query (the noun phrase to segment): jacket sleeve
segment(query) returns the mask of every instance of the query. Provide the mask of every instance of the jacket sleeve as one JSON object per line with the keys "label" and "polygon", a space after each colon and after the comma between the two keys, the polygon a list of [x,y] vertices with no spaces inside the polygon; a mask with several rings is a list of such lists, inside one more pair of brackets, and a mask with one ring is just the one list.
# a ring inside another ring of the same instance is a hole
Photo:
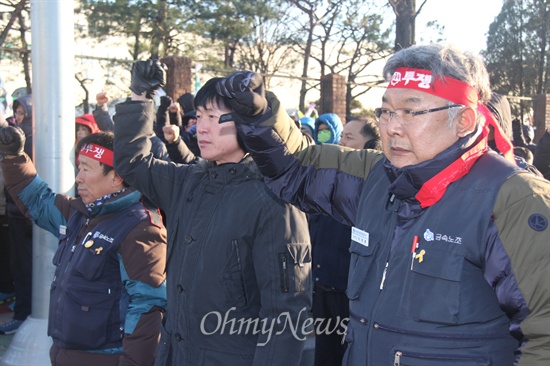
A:
{"label": "jacket sleeve", "polygon": [[166,147],[164,142],[155,135],[151,135],[151,141],[152,145],[151,152],[152,152],[154,157],[160,160],[169,161],[171,161]]}
{"label": "jacket sleeve", "polygon": [[[505,310],[511,319],[511,333],[521,340],[518,365],[541,365],[550,364],[550,266],[549,226],[550,212],[550,182],[526,172],[510,177],[500,189],[494,209],[494,220],[499,239],[509,259],[510,267],[509,273],[499,280],[496,292],[501,308]],[[497,255],[497,251],[492,251],[491,255]]]}
{"label": "jacket sleeve", "polygon": [[125,324],[125,335],[123,341],[123,354],[118,365],[153,365],[160,333],[160,327],[162,316],[162,312],[166,307],[165,263],[166,253],[166,229],[152,224],[146,220],[137,225],[122,243],[119,251],[121,262],[121,277],[129,298]]}
{"label": "jacket sleeve", "polygon": [[64,203],[67,207],[72,199],[66,196],[55,194],[49,187],[37,174],[34,165],[26,154],[21,156],[3,161],[2,166],[6,180],[6,186],[10,194],[20,209],[28,217],[32,218],[33,222],[40,227],[48,231],[57,237],[59,236],[59,225],[65,225],[67,221],[66,210],[61,209]]}
{"label": "jacket sleeve", "polygon": [[181,164],[189,164],[195,162],[197,157],[195,156],[187,146],[181,137],[178,140],[172,143],[167,143],[166,146],[170,160],[173,162]]}
{"label": "jacket sleeve", "polygon": [[169,123],[169,114],[168,110],[161,106],[159,106],[156,113],[156,117],[153,124],[153,127],[155,135],[159,138],[164,142],[165,142],[164,136],[163,127],[168,125]]}
{"label": "jacket sleeve", "polygon": [[93,115],[99,129],[103,131],[111,131],[115,128],[114,127],[113,121],[108,111],[108,109],[106,105],[105,105],[97,107],[93,112]]}
{"label": "jacket sleeve", "polygon": [[137,102],[129,101],[117,105],[115,117],[114,161],[116,172],[130,185],[146,196],[157,206],[165,211],[169,211],[173,198],[178,196],[180,192],[180,187],[180,183],[188,170],[179,165],[156,159],[151,152],[151,142],[149,137],[153,134],[154,109],[152,102]]}
{"label": "jacket sleeve", "polygon": [[259,333],[253,365],[257,366],[272,365],[299,365],[301,355],[305,342],[304,325],[311,307],[312,282],[311,273],[311,251],[306,218],[304,214],[294,207],[271,197],[272,203],[263,207],[254,243],[253,253],[257,283],[260,290],[261,304],[259,315],[262,324],[266,324],[269,331]]}
{"label": "jacket sleeve", "polygon": [[170,124],[175,125],[181,128],[183,128],[182,125],[182,116],[181,112],[169,112],[168,111]]}
{"label": "jacket sleeve", "polygon": [[251,124],[238,124],[238,130],[252,156],[266,179],[267,186],[280,198],[297,206],[305,212],[328,214],[344,224],[353,225],[358,199],[366,177],[374,165],[383,158],[381,153],[373,150],[353,150],[335,145],[314,145],[312,140],[304,135],[282,107],[273,93],[267,94],[271,110],[262,121]]}

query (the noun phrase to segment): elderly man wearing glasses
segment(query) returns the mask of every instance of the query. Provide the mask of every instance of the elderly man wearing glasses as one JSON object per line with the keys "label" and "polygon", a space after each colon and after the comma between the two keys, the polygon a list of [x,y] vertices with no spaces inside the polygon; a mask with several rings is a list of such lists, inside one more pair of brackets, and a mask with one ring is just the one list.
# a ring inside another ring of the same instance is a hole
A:
{"label": "elderly man wearing glasses", "polygon": [[[342,363],[349,366],[408,365],[541,365],[550,363],[550,297],[549,253],[550,183],[516,167],[513,162],[510,144],[485,106],[491,95],[487,72],[480,58],[452,47],[434,44],[401,49],[387,61],[383,74],[390,83],[377,110],[383,153],[368,150],[354,151],[334,145],[313,145],[303,137],[273,94],[264,92],[261,78],[251,72],[238,72],[220,82],[218,92],[230,99],[240,135],[265,176],[268,186],[280,197],[307,212],[324,213],[352,226],[350,274],[347,292],[350,303],[350,320],[345,337],[348,347]],[[504,158],[487,148],[488,126],[494,126],[497,146]]]}

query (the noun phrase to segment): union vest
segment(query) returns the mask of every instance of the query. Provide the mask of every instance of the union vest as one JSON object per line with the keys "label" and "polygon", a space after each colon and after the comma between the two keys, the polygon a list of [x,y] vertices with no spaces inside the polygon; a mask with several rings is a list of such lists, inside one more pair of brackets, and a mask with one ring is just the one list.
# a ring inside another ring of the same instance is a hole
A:
{"label": "union vest", "polygon": [[[512,365],[518,343],[509,333],[509,319],[499,306],[494,290],[483,277],[483,267],[487,229],[489,225],[497,193],[505,179],[520,171],[489,152],[481,157],[466,176],[450,185],[445,194],[436,204],[422,210],[417,202],[397,199],[389,194],[390,181],[384,172],[382,162],[374,167],[368,178],[360,200],[356,227],[369,234],[366,242],[352,241],[350,248],[351,258],[347,293],[350,300],[350,319],[346,339],[350,343],[343,364],[350,366],[408,365],[426,366],[459,365],[463,366],[482,365]],[[412,246],[416,235],[419,246]]]}
{"label": "union vest", "polygon": [[94,350],[121,347],[128,296],[122,284],[118,254],[119,246],[126,236],[137,224],[148,216],[146,211],[140,203],[135,203],[130,207],[115,213],[88,230],[83,239],[78,236],[91,220],[79,212],[74,212],[69,219],[65,234],[59,236],[59,246],[52,261],[56,267],[54,279],[51,286],[48,332],[58,347],[65,348],[87,350]]}

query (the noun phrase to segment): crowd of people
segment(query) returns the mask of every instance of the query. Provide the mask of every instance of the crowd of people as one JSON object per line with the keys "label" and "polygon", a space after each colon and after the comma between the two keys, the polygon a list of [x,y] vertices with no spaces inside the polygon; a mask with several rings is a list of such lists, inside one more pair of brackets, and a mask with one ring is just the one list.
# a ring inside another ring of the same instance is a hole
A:
{"label": "crowd of people", "polygon": [[53,366],[87,365],[300,365],[306,337],[315,335],[315,365],[547,365],[550,361],[550,181],[550,126],[538,142],[528,124],[513,118],[507,98],[491,91],[485,66],[478,56],[441,43],[401,49],[388,59],[382,73],[389,84],[373,117],[348,117],[345,123],[334,113],[291,115],[264,85],[261,76],[248,70],[210,79],[195,95],[187,93],[175,100],[164,95],[156,107],[154,94],[166,85],[166,68],[157,60],[139,61],[132,67],[131,96],[109,114],[107,93],[98,93],[95,111],[75,118],[75,198],[54,192],[37,173],[32,158],[32,95],[21,97],[14,102],[14,118],[0,119],[0,156],[5,197],[0,250],[0,302],[14,301],[13,319],[0,326],[0,334],[14,334],[32,310],[32,222],[59,238],[49,306],[48,333],[54,341],[49,355]]}

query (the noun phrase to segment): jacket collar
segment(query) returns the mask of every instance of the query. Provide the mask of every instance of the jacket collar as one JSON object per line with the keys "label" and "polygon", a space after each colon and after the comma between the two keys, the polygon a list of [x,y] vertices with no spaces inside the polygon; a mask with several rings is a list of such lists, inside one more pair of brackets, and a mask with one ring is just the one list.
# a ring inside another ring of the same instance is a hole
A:
{"label": "jacket collar", "polygon": [[218,165],[212,162],[202,161],[205,162],[204,168],[210,182],[218,182],[224,184],[226,184],[237,181],[243,181],[253,179],[262,179],[262,176],[253,159],[247,154],[239,163],[229,163]]}
{"label": "jacket collar", "polygon": [[408,166],[400,169],[395,167],[386,159],[384,165],[386,173],[391,182],[389,189],[390,193],[401,199],[414,199],[421,202],[422,207],[428,207],[440,199],[448,185],[466,174],[477,159],[487,151],[485,132],[482,127],[478,126],[475,131],[459,140],[432,159],[416,165]]}
{"label": "jacket collar", "polygon": [[81,212],[88,217],[96,217],[123,210],[132,205],[140,201],[141,197],[141,193],[132,188],[128,188],[126,191],[114,197],[112,197],[103,204],[92,208],[91,212],[88,212],[86,206],[81,199],[75,200],[72,205],[75,209]]}

